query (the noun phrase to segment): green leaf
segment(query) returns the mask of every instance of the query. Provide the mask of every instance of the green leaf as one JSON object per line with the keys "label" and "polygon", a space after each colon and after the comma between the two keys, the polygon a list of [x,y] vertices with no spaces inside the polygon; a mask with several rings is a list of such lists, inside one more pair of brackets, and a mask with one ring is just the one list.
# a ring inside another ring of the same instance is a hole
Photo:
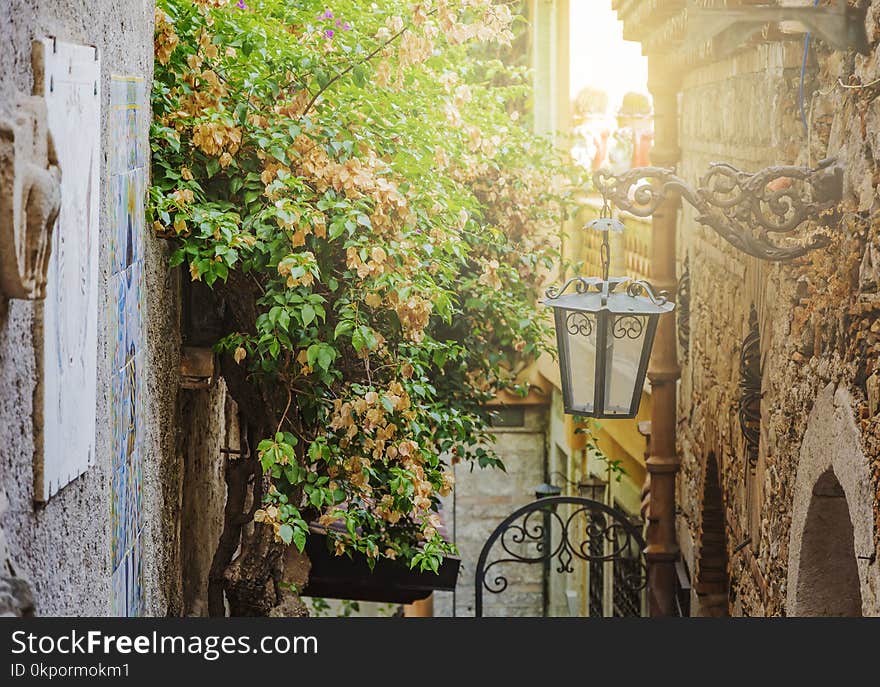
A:
{"label": "green leaf", "polygon": [[316,313],[314,307],[308,304],[307,304],[302,307],[301,312],[302,321],[304,326],[308,326],[315,318]]}
{"label": "green leaf", "polygon": [[244,193],[244,204],[248,205],[255,201],[262,194],[262,190],[249,190]]}
{"label": "green leaf", "polygon": [[336,325],[334,332],[334,339],[338,339],[340,336],[348,334],[353,330],[354,326],[354,321],[350,320],[342,320]]}
{"label": "green leaf", "polygon": [[271,147],[269,152],[279,161],[285,164],[287,163],[287,157],[286,153],[282,147],[276,145],[276,146]]}
{"label": "green leaf", "polygon": [[353,81],[359,88],[363,88],[367,82],[366,74],[366,70],[362,64],[358,64],[353,68],[352,73]]}
{"label": "green leaf", "polygon": [[296,485],[300,483],[302,479],[301,476],[302,469],[297,465],[289,465],[284,472],[286,478],[291,485]]}
{"label": "green leaf", "polygon": [[317,360],[318,364],[325,372],[328,371],[336,356],[335,350],[323,344],[318,354],[318,358]]}
{"label": "green leaf", "polygon": [[288,524],[282,524],[279,529],[278,534],[284,543],[289,545],[293,539],[294,533],[294,529]]}
{"label": "green leaf", "polygon": [[358,354],[363,355],[366,351],[375,349],[377,342],[376,336],[370,328],[362,325],[355,330],[352,336],[352,344]]}
{"label": "green leaf", "polygon": [[264,474],[267,472],[273,467],[277,461],[277,449],[273,447],[261,453],[260,459]]}
{"label": "green leaf", "polygon": [[305,548],[306,540],[306,533],[302,528],[297,527],[293,533],[293,542],[301,554]]}

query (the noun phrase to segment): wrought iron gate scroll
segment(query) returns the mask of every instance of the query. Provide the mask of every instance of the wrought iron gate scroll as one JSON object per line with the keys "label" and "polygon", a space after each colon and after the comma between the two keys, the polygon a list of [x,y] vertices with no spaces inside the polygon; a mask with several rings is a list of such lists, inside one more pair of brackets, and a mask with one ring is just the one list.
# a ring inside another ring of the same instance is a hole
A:
{"label": "wrought iron gate scroll", "polygon": [[[475,616],[483,617],[483,593],[500,594],[509,587],[507,566],[544,564],[544,612],[547,612],[547,574],[552,567],[557,573],[568,574],[575,572],[574,563],[580,562],[587,567],[588,584],[580,591],[586,598],[590,615],[644,616],[644,593],[647,583],[647,571],[644,554],[645,543],[639,529],[623,511],[591,499],[571,496],[555,496],[538,499],[516,510],[497,526],[482,548],[475,571]],[[603,604],[603,596],[612,601]]]}

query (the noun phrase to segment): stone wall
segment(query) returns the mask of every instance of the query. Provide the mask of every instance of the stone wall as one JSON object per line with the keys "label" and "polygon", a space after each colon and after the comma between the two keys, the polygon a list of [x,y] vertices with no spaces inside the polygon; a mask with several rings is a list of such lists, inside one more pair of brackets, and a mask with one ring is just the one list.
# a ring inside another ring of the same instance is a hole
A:
{"label": "stone wall", "polygon": [[[38,508],[33,505],[34,437],[41,419],[35,413],[34,396],[38,378],[33,331],[39,307],[29,301],[0,299],[0,483],[8,505],[0,523],[6,540],[4,570],[30,582],[39,615],[108,615],[111,611],[111,411],[109,398],[113,365],[111,329],[115,312],[111,312],[111,247],[114,225],[109,178],[110,154],[119,143],[111,138],[110,111],[111,75],[137,76],[150,83],[152,76],[153,3],[147,0],[12,0],[4,3],[0,49],[0,108],[10,108],[16,94],[32,93],[31,41],[42,36],[54,36],[60,41],[97,46],[101,60],[101,161],[98,300],[97,431],[93,466]],[[178,363],[176,291],[169,275],[166,246],[146,231],[143,240],[145,275],[141,316],[144,322],[142,387],[144,413],[141,440],[140,508],[144,515],[138,552],[143,565],[143,612],[163,615],[172,607],[179,607],[176,546],[177,488],[181,476],[174,450],[174,421]],[[143,118],[136,136],[146,139],[149,116]]]}
{"label": "stone wall", "polygon": [[[678,246],[679,262],[689,255],[691,277],[690,354],[682,369],[679,396],[679,439],[682,458],[678,498],[682,509],[679,532],[685,560],[698,581],[700,572],[701,513],[707,459],[711,453],[719,460],[725,514],[731,614],[779,615],[794,611],[792,583],[797,577],[807,513],[820,473],[804,468],[805,457],[818,454],[804,439],[851,423],[855,432],[852,446],[841,447],[838,458],[822,451],[842,488],[856,536],[855,553],[863,614],[880,615],[877,552],[880,511],[877,488],[880,475],[880,418],[876,393],[880,307],[876,277],[880,259],[880,231],[876,222],[880,117],[877,85],[849,90],[839,85],[869,84],[880,75],[877,56],[849,58],[816,47],[807,72],[805,108],[810,117],[809,133],[801,125],[797,99],[803,45],[799,42],[760,44],[726,60],[695,69],[686,76],[680,103],[681,173],[695,183],[711,161],[723,160],[750,172],[772,164],[814,164],[823,157],[836,156],[845,164],[845,208],[833,244],[791,264],[775,265],[746,257],[696,222],[689,207],[682,208]],[[757,314],[762,366],[760,443],[754,472],[749,468],[737,411],[740,353],[752,306]],[[814,410],[823,394],[835,397],[836,422],[818,427]],[[872,2],[868,22],[876,35],[880,2]],[[846,485],[864,484],[867,496]],[[701,599],[695,596],[693,606],[699,613]]]}
{"label": "stone wall", "polygon": [[[483,545],[497,525],[517,508],[534,500],[536,487],[544,481],[544,459],[546,442],[547,410],[543,407],[526,406],[523,427],[496,427],[493,431],[496,437],[494,448],[504,463],[506,471],[475,468],[471,470],[469,464],[459,463],[454,469],[456,484],[452,494],[444,499],[443,515],[448,534],[457,545],[462,560],[456,592],[434,592],[434,615],[440,617],[474,617],[474,579],[476,563]],[[542,607],[541,565],[508,565],[505,570],[510,586],[501,594],[484,593],[484,616],[540,616]]]}
{"label": "stone wall", "polygon": [[225,382],[221,379],[207,389],[185,389],[180,392],[181,459],[183,464],[183,478],[181,492],[181,531],[180,542],[183,597],[183,614],[189,616],[204,616],[208,614],[207,599],[208,577],[216,547],[223,529],[224,511],[226,500],[225,468],[227,461],[241,459],[233,452],[242,450],[237,405],[228,393]]}

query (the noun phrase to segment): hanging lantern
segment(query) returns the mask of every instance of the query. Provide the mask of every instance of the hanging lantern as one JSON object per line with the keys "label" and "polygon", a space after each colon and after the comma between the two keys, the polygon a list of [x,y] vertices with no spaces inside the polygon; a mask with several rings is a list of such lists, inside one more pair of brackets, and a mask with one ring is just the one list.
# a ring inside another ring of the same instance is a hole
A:
{"label": "hanging lantern", "polygon": [[[623,231],[623,223],[604,215],[611,213],[605,206],[602,217],[589,223],[588,228],[603,232],[602,258],[604,278],[576,277],[567,281],[561,288],[551,287],[547,292],[544,304],[553,308],[565,413],[598,418],[631,418],[636,415],[640,404],[649,358],[659,316],[673,310],[674,306],[663,294],[655,295],[650,285],[640,280],[607,277],[610,261],[609,233]],[[574,293],[565,293],[573,286]]]}

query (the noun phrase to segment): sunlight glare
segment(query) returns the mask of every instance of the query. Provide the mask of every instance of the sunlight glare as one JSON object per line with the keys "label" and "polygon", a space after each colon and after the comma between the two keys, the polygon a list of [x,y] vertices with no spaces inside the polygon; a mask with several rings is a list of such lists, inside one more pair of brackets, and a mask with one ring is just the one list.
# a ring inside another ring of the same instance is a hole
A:
{"label": "sunlight glare", "polygon": [[631,91],[647,93],[647,59],[642,56],[640,44],[636,42],[624,41],[622,36],[623,26],[612,9],[610,0],[572,0],[570,6],[570,95],[573,100],[584,87],[595,87],[603,90],[608,94],[609,112],[614,114],[620,106],[625,93]]}

